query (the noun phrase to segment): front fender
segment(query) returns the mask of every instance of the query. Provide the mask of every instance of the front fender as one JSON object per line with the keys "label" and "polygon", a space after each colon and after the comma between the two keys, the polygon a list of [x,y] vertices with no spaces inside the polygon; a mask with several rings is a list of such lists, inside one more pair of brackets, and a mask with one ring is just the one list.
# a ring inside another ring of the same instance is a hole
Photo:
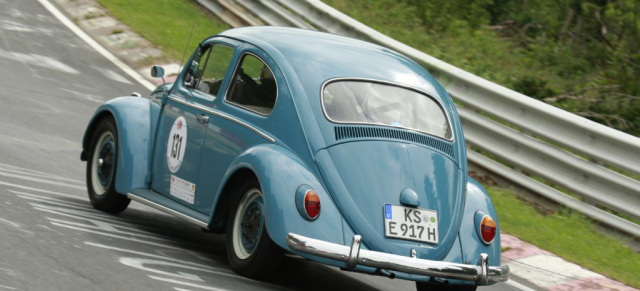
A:
{"label": "front fender", "polygon": [[115,187],[117,192],[126,195],[131,189],[138,188],[148,188],[146,178],[149,168],[151,126],[150,117],[150,103],[148,99],[133,97],[119,97],[106,102],[97,109],[88,126],[85,132],[82,143],[83,149],[82,157],[85,159],[89,151],[91,139],[94,133],[95,128],[104,117],[111,115],[114,119],[116,123],[118,134],[118,146],[119,152],[115,180]]}
{"label": "front fender", "polygon": [[[291,251],[286,243],[286,235],[291,231],[309,237],[340,244],[344,244],[341,214],[324,188],[322,184],[309,168],[295,155],[287,149],[273,144],[264,144],[250,148],[235,159],[226,174],[225,181],[230,179],[237,170],[250,169],[257,177],[265,197],[266,215],[266,227],[269,235],[276,244],[285,249]],[[314,221],[310,222],[301,217],[296,207],[295,200],[296,190],[302,185],[309,185],[318,195],[321,202],[321,211],[319,217]]]}
{"label": "front fender", "polygon": [[[500,229],[497,214],[490,197],[480,183],[469,177],[468,179],[466,200],[462,223],[459,234],[463,256],[464,263],[476,263],[481,253],[485,253],[489,255],[489,265],[494,266],[500,266],[501,262],[500,235]],[[481,241],[477,231],[474,216],[477,211],[481,211],[491,216],[496,221],[496,236],[491,244],[486,245]]]}

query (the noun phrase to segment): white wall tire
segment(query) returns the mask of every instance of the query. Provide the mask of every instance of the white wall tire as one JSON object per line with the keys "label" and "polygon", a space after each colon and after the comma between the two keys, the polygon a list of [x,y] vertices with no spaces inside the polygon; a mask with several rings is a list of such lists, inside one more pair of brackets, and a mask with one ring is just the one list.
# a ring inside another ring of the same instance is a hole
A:
{"label": "white wall tire", "polygon": [[89,145],[89,151],[87,163],[86,179],[88,195],[93,207],[102,211],[110,213],[118,213],[123,211],[128,207],[130,200],[125,196],[116,192],[115,187],[118,154],[118,134],[115,122],[110,115],[100,120],[93,133],[91,141]]}
{"label": "white wall tire", "polygon": [[265,200],[258,182],[254,177],[237,186],[232,201],[227,223],[227,256],[233,270],[237,273],[250,278],[259,279],[267,278],[276,272],[283,259],[283,250],[272,241],[267,233]]}

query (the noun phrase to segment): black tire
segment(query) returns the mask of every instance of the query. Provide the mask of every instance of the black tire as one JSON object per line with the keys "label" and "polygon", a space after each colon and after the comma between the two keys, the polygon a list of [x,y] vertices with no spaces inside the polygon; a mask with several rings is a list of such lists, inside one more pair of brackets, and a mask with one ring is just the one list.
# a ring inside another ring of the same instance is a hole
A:
{"label": "black tire", "polygon": [[241,184],[235,191],[227,222],[226,246],[228,259],[233,271],[243,276],[255,279],[267,279],[276,273],[284,258],[284,251],[269,238],[265,224],[264,200],[259,183],[256,179],[252,178]]}
{"label": "black tire", "polygon": [[432,291],[436,290],[447,291],[475,291],[477,288],[477,286],[471,285],[450,285],[436,284],[432,284],[425,282],[416,282],[416,287],[417,291]]}
{"label": "black tire", "polygon": [[94,131],[91,140],[87,160],[86,181],[89,199],[94,208],[109,213],[118,213],[124,211],[130,203],[130,199],[123,195],[116,192],[115,187],[115,179],[117,166],[118,148],[118,134],[115,122],[111,116],[107,116],[101,120]]}

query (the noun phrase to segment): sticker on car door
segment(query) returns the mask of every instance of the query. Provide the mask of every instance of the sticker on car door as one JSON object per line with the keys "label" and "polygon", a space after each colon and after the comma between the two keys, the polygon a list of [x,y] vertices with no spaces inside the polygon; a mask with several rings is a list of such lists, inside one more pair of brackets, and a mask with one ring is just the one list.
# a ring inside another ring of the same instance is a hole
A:
{"label": "sticker on car door", "polygon": [[168,137],[167,148],[167,164],[169,169],[171,173],[175,173],[179,170],[183,160],[187,141],[187,124],[185,119],[182,115],[175,120]]}

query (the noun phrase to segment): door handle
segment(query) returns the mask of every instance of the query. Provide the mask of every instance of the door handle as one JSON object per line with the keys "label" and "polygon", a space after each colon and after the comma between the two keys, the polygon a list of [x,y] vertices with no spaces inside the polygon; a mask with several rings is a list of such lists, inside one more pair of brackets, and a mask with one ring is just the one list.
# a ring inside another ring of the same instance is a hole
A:
{"label": "door handle", "polygon": [[196,118],[199,123],[206,124],[208,123],[210,118],[206,115],[204,114],[200,114],[196,116]]}

